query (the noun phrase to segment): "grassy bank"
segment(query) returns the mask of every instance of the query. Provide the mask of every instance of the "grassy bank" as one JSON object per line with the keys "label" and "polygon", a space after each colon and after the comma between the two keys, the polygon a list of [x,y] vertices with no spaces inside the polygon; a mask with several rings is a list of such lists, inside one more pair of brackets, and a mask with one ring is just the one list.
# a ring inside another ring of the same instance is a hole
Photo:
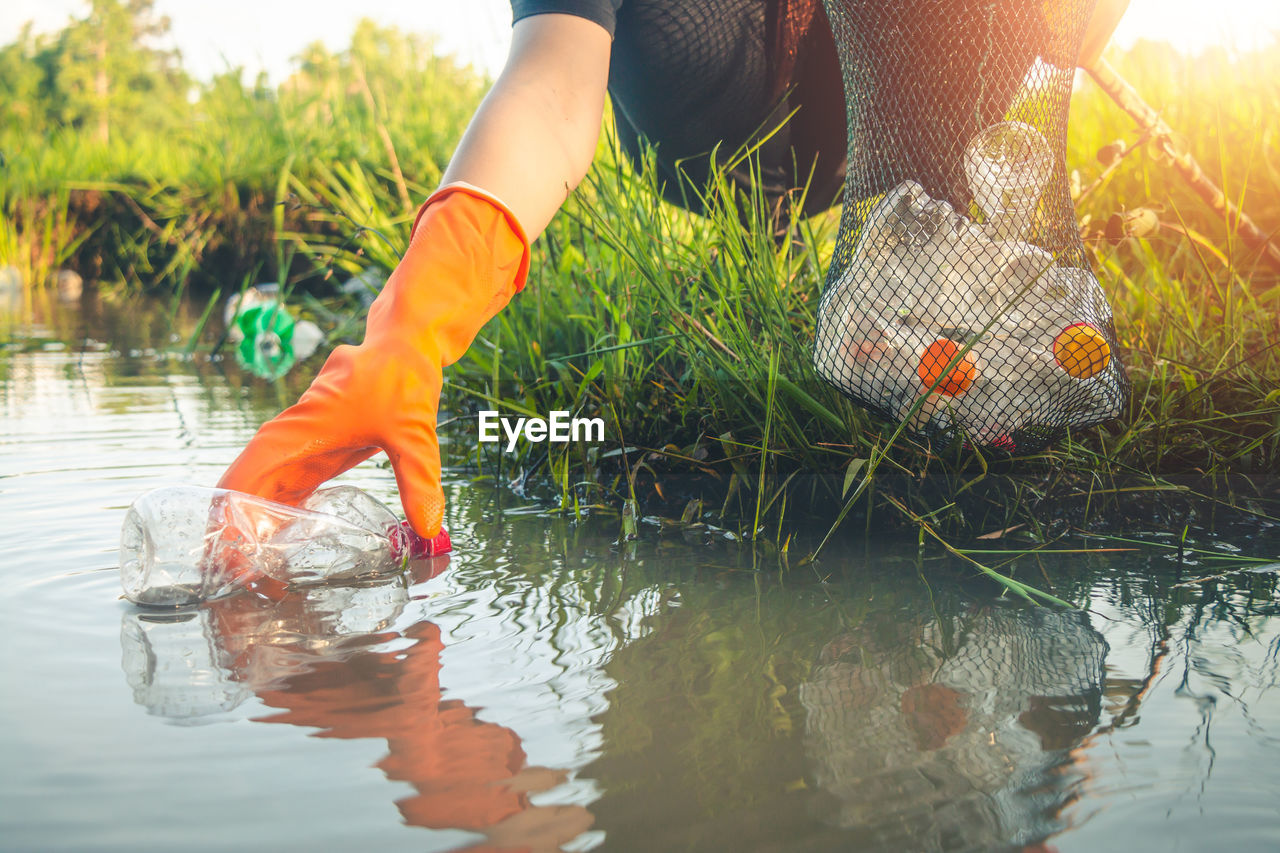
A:
{"label": "grassy bank", "polygon": [[[817,304],[839,217],[834,213],[793,224],[799,240],[779,248],[760,200],[733,199],[723,185],[708,189],[708,216],[693,216],[660,201],[647,174],[634,172],[606,142],[590,175],[539,242],[529,286],[448,373],[445,403],[452,460],[574,513],[601,506],[727,524],[783,550],[792,531],[817,523],[810,552],[828,531],[912,530],[950,540],[998,530],[1044,542],[1073,527],[1180,527],[1221,513],[1280,516],[1275,471],[1280,470],[1280,302],[1275,275],[1171,172],[1163,156],[1097,88],[1085,80],[1073,100],[1068,166],[1079,170],[1081,228],[1115,312],[1117,330],[1134,389],[1129,411],[1117,422],[1071,433],[1044,451],[1007,460],[957,446],[932,447],[867,414],[815,377],[808,358]],[[395,69],[365,73],[354,49],[317,80],[346,81],[337,88],[299,83],[271,94],[233,87],[208,95],[209,124],[192,124],[189,134],[82,154],[74,131],[49,137],[48,152],[26,157],[20,178],[6,177],[0,249],[35,268],[100,257],[99,273],[140,289],[148,284],[235,287],[248,278],[313,280],[371,265],[389,272],[406,242],[414,204],[431,188],[480,91],[481,82],[439,59],[419,65],[412,94],[382,88]],[[1148,44],[1115,59],[1117,67],[1166,118],[1216,182],[1266,230],[1280,227],[1279,93],[1280,46],[1242,58],[1185,58]],[[602,447],[535,445],[511,456],[479,449],[471,414],[480,407],[533,416],[558,408],[605,419],[608,442]],[[353,301],[300,299],[297,304],[331,331],[331,341],[357,338],[361,309]],[[1131,237],[1114,224],[1136,208],[1152,211],[1162,227]],[[234,246],[233,260],[213,254],[218,246]],[[212,345],[218,330],[207,329],[200,347]],[[103,207],[84,207],[91,192]]]}
{"label": "grassy bank", "polygon": [[696,219],[662,205],[629,170],[600,166],[583,194],[549,232],[531,288],[485,334],[453,375],[455,409],[500,402],[515,415],[566,409],[602,416],[615,443],[641,449],[626,456],[595,457],[573,446],[519,462],[548,476],[567,509],[575,498],[572,483],[606,484],[615,496],[630,494],[678,514],[681,502],[696,496],[774,532],[787,512],[826,514],[852,499],[859,526],[895,520],[955,532],[1128,520],[1138,497],[1161,505],[1191,489],[1241,507],[1251,498],[1247,477],[1275,471],[1280,458],[1280,377],[1274,301],[1233,270],[1219,270],[1166,257],[1155,242],[1097,245],[1099,265],[1115,304],[1120,337],[1134,386],[1131,408],[1122,421],[1070,434],[1042,453],[1010,460],[985,458],[979,450],[921,445],[889,423],[869,416],[813,375],[808,352],[833,220],[802,222],[805,247],[775,249],[766,227],[742,228],[735,208],[718,195],[710,217]]}
{"label": "grassy bank", "polygon": [[[868,531],[892,524],[959,535],[1023,526],[1040,540],[1071,526],[1180,525],[1225,509],[1275,516],[1280,453],[1280,296],[1275,275],[1177,178],[1153,144],[1142,144],[1129,119],[1087,80],[1073,101],[1071,165],[1080,171],[1082,231],[1115,310],[1122,355],[1135,385],[1130,408],[1120,421],[1071,434],[1043,452],[1008,460],[987,458],[978,450],[923,445],[860,410],[814,376],[808,356],[818,295],[835,228],[834,215],[795,224],[803,244],[775,247],[758,200],[744,226],[735,203],[713,187],[709,217],[693,217],[657,201],[647,179],[603,155],[587,183],[548,232],[530,288],[485,333],[453,377],[455,408],[500,401],[513,414],[570,409],[604,417],[615,446],[637,447],[635,452],[592,455],[576,446],[514,463],[536,469],[567,510],[598,495],[633,496],[674,516],[690,498],[735,516],[781,545],[792,520],[814,514]],[[1198,134],[1186,140],[1211,177],[1266,229],[1280,225],[1280,159],[1275,148],[1277,92],[1261,81],[1274,79],[1280,48],[1231,63],[1223,56],[1190,61],[1153,46],[1142,46],[1116,62],[1174,127]],[[1108,237],[1109,221],[1139,207],[1153,211],[1163,225],[1143,237]],[[1123,160],[1110,171],[1094,156],[1118,139],[1126,142]]]}

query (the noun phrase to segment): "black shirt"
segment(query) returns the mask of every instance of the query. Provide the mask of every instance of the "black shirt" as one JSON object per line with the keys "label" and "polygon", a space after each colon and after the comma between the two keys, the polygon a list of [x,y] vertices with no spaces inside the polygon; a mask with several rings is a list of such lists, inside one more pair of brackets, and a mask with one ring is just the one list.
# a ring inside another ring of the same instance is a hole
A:
{"label": "black shirt", "polygon": [[[812,177],[805,210],[812,213],[833,204],[843,183],[846,151],[845,104],[835,48],[820,0],[512,0],[513,20],[550,12],[570,14],[597,22],[614,36],[609,73],[609,89],[621,145],[634,162],[639,159],[644,139],[654,144],[666,198],[698,211],[696,196],[681,185],[681,175],[699,189],[708,178],[710,153],[717,148],[722,158],[774,131],[793,110],[796,114],[761,147],[758,182],[772,199],[780,198]],[[730,173],[730,178],[744,185],[751,179],[746,165]]]}

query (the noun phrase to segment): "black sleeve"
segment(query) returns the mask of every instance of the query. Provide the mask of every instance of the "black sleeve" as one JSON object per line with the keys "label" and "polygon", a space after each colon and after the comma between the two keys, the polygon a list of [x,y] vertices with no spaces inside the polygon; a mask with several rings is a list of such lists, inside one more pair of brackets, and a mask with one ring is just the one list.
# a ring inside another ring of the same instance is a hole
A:
{"label": "black sleeve", "polygon": [[511,0],[513,15],[513,24],[521,19],[535,15],[549,13],[559,13],[572,15],[590,20],[602,26],[613,36],[617,11],[621,7],[623,0]]}

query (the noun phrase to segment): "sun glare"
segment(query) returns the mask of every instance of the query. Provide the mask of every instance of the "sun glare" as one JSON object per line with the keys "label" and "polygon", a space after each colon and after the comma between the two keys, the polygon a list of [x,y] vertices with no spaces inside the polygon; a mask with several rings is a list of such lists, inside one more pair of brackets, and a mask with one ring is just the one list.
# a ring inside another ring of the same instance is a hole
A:
{"label": "sun glare", "polygon": [[1268,46],[1280,38],[1280,4],[1272,0],[1220,0],[1210,3],[1199,0],[1132,0],[1114,35],[1113,44],[1124,48],[1142,39],[1167,42],[1182,51],[1196,52],[1212,46],[1222,46],[1232,50],[1245,51]]}

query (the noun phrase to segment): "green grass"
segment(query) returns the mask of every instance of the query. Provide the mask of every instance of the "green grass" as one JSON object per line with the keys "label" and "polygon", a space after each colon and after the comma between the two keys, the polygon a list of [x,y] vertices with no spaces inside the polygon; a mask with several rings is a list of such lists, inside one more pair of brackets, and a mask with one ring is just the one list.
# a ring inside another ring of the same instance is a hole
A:
{"label": "green grass", "polygon": [[[583,188],[547,233],[530,287],[485,333],[452,377],[457,407],[482,387],[486,403],[501,398],[513,412],[570,408],[604,416],[616,443],[641,448],[632,454],[593,458],[573,447],[506,464],[545,465],[563,506],[632,495],[673,515],[691,497],[716,508],[728,504],[748,535],[767,536],[781,548],[790,530],[812,516],[862,530],[899,526],[945,537],[1023,526],[1022,534],[1045,542],[1072,526],[1097,528],[1159,523],[1217,512],[1274,517],[1277,512],[1273,473],[1280,468],[1280,296],[1274,277],[1157,158],[1141,147],[1079,208],[1088,245],[1114,306],[1122,352],[1135,386],[1130,409],[1119,422],[1071,433],[1045,451],[1008,461],[985,459],[979,451],[922,446],[889,424],[870,417],[814,377],[808,359],[816,303],[834,232],[835,215],[797,223],[804,247],[774,247],[759,200],[750,200],[744,217],[723,186],[710,188],[708,217],[693,217],[658,201],[646,175],[636,175],[605,152]],[[1276,91],[1256,75],[1275,67],[1280,48],[1231,66],[1208,63],[1199,87],[1176,88],[1192,71],[1137,76],[1128,66],[1145,60],[1143,47],[1118,65],[1146,85],[1145,95],[1174,122],[1180,116],[1215,145],[1189,143],[1208,171],[1265,228],[1280,224],[1274,150]],[[1088,83],[1073,102],[1073,164],[1087,185],[1100,170],[1091,154],[1117,137],[1137,138],[1121,112]],[[1115,211],[1154,205],[1164,220],[1182,228],[1113,244],[1101,238],[1099,224]],[[1219,125],[1193,120],[1195,101],[1212,104]]]}
{"label": "green grass", "polygon": [[[1117,422],[1070,433],[1044,451],[1009,460],[988,458],[978,450],[924,445],[893,424],[871,417],[814,375],[809,359],[817,303],[838,226],[838,211],[793,224],[798,241],[778,247],[761,199],[736,197],[723,181],[706,189],[707,216],[694,216],[661,201],[649,171],[634,172],[606,140],[591,173],[538,242],[528,287],[481,334],[465,358],[447,372],[445,404],[457,462],[504,483],[517,476],[527,492],[572,515],[605,506],[716,521],[797,565],[819,552],[830,535],[896,529],[939,540],[957,556],[993,573],[982,550],[955,544],[994,530],[1043,544],[1074,528],[1105,529],[1177,525],[1214,512],[1277,516],[1274,472],[1280,469],[1280,295],[1275,277],[1146,145],[1138,148],[1078,203],[1082,231],[1115,311],[1118,336],[1134,388],[1130,411]],[[170,282],[188,273],[234,288],[255,270],[293,280],[372,265],[389,272],[406,243],[413,205],[430,191],[480,89],[457,86],[425,122],[402,100],[341,94],[281,95],[268,104],[224,94],[222,135],[154,140],[131,152],[78,150],[84,140],[55,138],[47,155],[7,182],[0,252],[61,262],[86,250],[111,251],[132,281]],[[1280,101],[1280,46],[1236,60],[1180,58],[1148,45],[1115,59],[1116,66],[1186,139],[1210,176],[1266,230],[1280,228]],[[525,447],[516,457],[480,450],[469,412],[494,407],[525,416],[560,409],[605,418],[608,444]],[[1086,187],[1104,171],[1093,155],[1117,138],[1137,142],[1130,120],[1087,80],[1073,99],[1069,163]],[[1141,239],[1106,240],[1102,226],[1113,213],[1148,207],[1170,226]],[[311,301],[336,340],[359,338],[360,313],[351,303]],[[74,187],[97,189],[128,215],[84,220],[67,200]],[[122,178],[124,160],[150,163],[155,171]],[[314,116],[354,115],[320,131]],[[217,251],[230,242],[245,255],[233,264]],[[391,150],[379,141],[378,124],[393,129]],[[1037,591],[1013,582],[1012,592],[1035,596]]]}

